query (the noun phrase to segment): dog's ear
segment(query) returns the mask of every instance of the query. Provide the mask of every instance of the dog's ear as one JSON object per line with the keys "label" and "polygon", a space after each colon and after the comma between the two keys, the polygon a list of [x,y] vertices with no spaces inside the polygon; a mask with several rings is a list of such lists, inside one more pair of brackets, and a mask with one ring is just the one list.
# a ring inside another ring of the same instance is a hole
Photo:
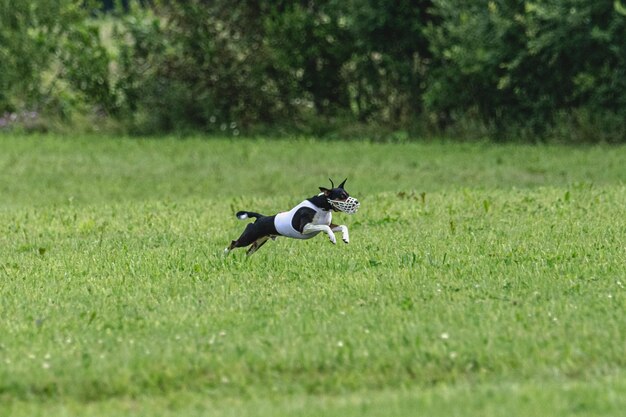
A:
{"label": "dog's ear", "polygon": [[347,180],[347,178],[338,186],[339,187],[337,188],[344,189],[344,185]]}
{"label": "dog's ear", "polygon": [[320,191],[323,193],[324,193],[325,196],[329,196],[331,194],[331,190],[328,189],[324,187],[319,187]]}

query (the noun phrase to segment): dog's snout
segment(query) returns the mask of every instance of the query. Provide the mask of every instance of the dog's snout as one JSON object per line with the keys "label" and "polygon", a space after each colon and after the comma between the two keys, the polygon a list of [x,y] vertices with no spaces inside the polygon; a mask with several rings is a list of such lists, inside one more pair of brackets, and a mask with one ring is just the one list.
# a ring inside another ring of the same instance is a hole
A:
{"label": "dog's snout", "polygon": [[353,197],[348,197],[344,200],[329,200],[330,204],[337,210],[349,214],[355,214],[361,204]]}

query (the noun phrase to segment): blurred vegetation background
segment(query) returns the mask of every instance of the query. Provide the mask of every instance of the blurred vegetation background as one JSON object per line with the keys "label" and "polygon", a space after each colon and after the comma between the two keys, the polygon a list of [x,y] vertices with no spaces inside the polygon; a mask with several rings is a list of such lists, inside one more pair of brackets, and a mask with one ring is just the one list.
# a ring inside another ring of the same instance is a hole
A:
{"label": "blurred vegetation background", "polygon": [[618,0],[472,0],[278,0],[274,1],[190,0],[150,1],[0,0],[0,131],[99,131],[134,134],[210,132],[235,136],[243,134],[301,134],[351,139],[355,138],[408,140],[419,137],[489,138],[501,141],[626,142],[626,7]]}

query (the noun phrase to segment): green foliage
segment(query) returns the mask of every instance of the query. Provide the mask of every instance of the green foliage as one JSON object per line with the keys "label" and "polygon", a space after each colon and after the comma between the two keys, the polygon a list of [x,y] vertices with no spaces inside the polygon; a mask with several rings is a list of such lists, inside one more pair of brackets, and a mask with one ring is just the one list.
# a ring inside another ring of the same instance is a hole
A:
{"label": "green foliage", "polygon": [[442,135],[466,138],[519,139],[533,141],[552,139],[572,142],[623,141],[626,128],[626,24],[623,3],[613,0],[549,0],[541,2],[496,0],[433,0],[381,2],[377,0],[283,0],[270,2],[215,0],[117,2],[119,7],[111,12],[111,1],[84,4],[75,0],[27,1],[14,5],[6,1],[0,3],[0,130],[27,118],[23,113],[35,110],[42,114],[89,120],[97,116],[97,125],[113,121],[128,130],[141,133],[208,131],[234,135],[272,130],[339,137],[408,137]]}
{"label": "green foliage", "polygon": [[115,93],[111,85],[111,75],[109,69],[111,58],[100,40],[98,27],[87,22],[74,28],[68,32],[58,53],[60,67],[62,68],[60,77],[65,80],[73,91],[80,94],[82,102],[99,106],[99,110],[114,114],[116,110],[116,100]]}
{"label": "green foliage", "polygon": [[[509,125],[528,127],[534,133],[543,133],[554,121],[559,112],[581,110],[593,113],[616,112],[623,116],[626,110],[626,19],[616,13],[612,1],[553,0],[536,3],[482,0],[462,7],[458,1],[441,0],[435,2],[442,24],[430,27],[431,48],[438,61],[433,72],[433,77],[427,96],[429,107],[438,112],[443,119],[461,115],[481,118],[485,123],[494,125],[497,131],[505,131]],[[623,124],[617,129],[623,131]]]}
{"label": "green foliage", "polygon": [[139,117],[144,117],[144,128],[155,130],[177,130],[192,129],[231,131],[236,134],[240,124],[269,123],[287,111],[288,102],[279,98],[285,95],[283,85],[276,82],[281,76],[280,72],[273,78],[267,76],[267,71],[273,71],[271,57],[265,47],[257,12],[247,3],[232,5],[228,2],[204,2],[196,0],[187,2],[167,2],[152,11],[136,7],[132,15],[126,16],[118,31],[118,38],[124,40],[120,44],[121,79],[120,88],[125,97],[125,104],[131,112],[137,111]]}
{"label": "green foliage", "polygon": [[346,67],[352,95],[351,100],[356,110],[356,114],[362,122],[372,118],[406,127],[424,111],[422,96],[426,83],[430,62],[432,57],[424,29],[430,24],[436,23],[436,18],[432,14],[433,2],[428,0],[414,1],[398,1],[385,4],[372,0],[352,0],[350,11],[350,28],[355,40],[352,53],[353,58]]}
{"label": "green foliage", "polygon": [[53,17],[60,15],[63,10],[59,3],[54,1],[42,3],[1,1],[0,6],[0,113],[17,110],[23,107],[28,106],[40,98],[41,93],[42,73],[47,69],[55,48],[56,38],[64,29]]}
{"label": "green foliage", "polygon": [[[624,409],[626,376],[623,342],[626,300],[623,277],[626,188],[623,183],[625,148],[459,144],[385,144],[301,141],[175,139],[149,140],[97,137],[6,136],[0,142],[0,159],[3,193],[0,203],[0,306],[0,337],[0,415],[205,415],[209,409],[212,415],[415,415],[416,406],[430,415],[571,415],[583,409],[585,415],[616,416]],[[323,184],[328,175],[349,175],[348,189],[363,202],[359,214],[333,217],[351,228],[351,244],[331,245],[323,235],[308,241],[277,239],[248,259],[239,251],[224,259],[220,251],[245,226],[232,215],[239,208],[271,213],[296,203]],[[330,158],[342,161],[341,172],[330,172],[317,161],[322,145]]]}
{"label": "green foliage", "polygon": [[389,7],[367,0],[344,1],[251,3],[219,1],[208,3],[196,0],[188,2],[165,2],[152,11],[136,7],[133,14],[124,19],[119,38],[130,42],[121,42],[122,91],[126,94],[127,105],[131,111],[142,109],[153,128],[169,130],[188,126],[205,130],[223,130],[234,122],[247,127],[264,123],[311,126],[319,123],[334,126],[333,119],[367,122],[390,122],[397,126],[405,124],[421,111],[421,92],[424,87],[429,50],[421,25],[429,20],[430,1],[396,3]]}
{"label": "green foliage", "polygon": [[264,23],[270,47],[280,68],[291,77],[294,86],[291,99],[305,108],[307,100],[317,113],[324,115],[330,115],[340,111],[346,111],[349,107],[348,86],[342,75],[342,68],[349,59],[352,52],[345,46],[352,45],[354,41],[347,27],[344,2],[332,0],[319,2],[283,2],[269,11]]}
{"label": "green foliage", "polygon": [[88,2],[78,2],[70,0],[58,0],[42,2],[29,0],[17,2],[0,1],[0,91],[0,114],[22,112],[29,110],[41,111],[49,115],[70,117],[75,109],[84,110],[83,105],[95,105],[107,111],[113,110],[115,100],[109,84],[109,68],[110,60],[101,44],[97,28],[88,18]]}

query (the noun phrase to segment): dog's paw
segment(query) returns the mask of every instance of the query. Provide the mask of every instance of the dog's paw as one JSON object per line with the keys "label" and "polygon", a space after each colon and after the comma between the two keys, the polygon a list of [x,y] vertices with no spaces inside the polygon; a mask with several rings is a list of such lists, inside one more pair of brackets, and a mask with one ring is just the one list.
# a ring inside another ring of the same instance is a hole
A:
{"label": "dog's paw", "polygon": [[336,237],[334,235],[330,235],[329,238],[332,244],[336,244],[337,243],[336,241]]}
{"label": "dog's paw", "polygon": [[342,239],[344,243],[349,244],[349,239],[348,238],[344,238]]}

